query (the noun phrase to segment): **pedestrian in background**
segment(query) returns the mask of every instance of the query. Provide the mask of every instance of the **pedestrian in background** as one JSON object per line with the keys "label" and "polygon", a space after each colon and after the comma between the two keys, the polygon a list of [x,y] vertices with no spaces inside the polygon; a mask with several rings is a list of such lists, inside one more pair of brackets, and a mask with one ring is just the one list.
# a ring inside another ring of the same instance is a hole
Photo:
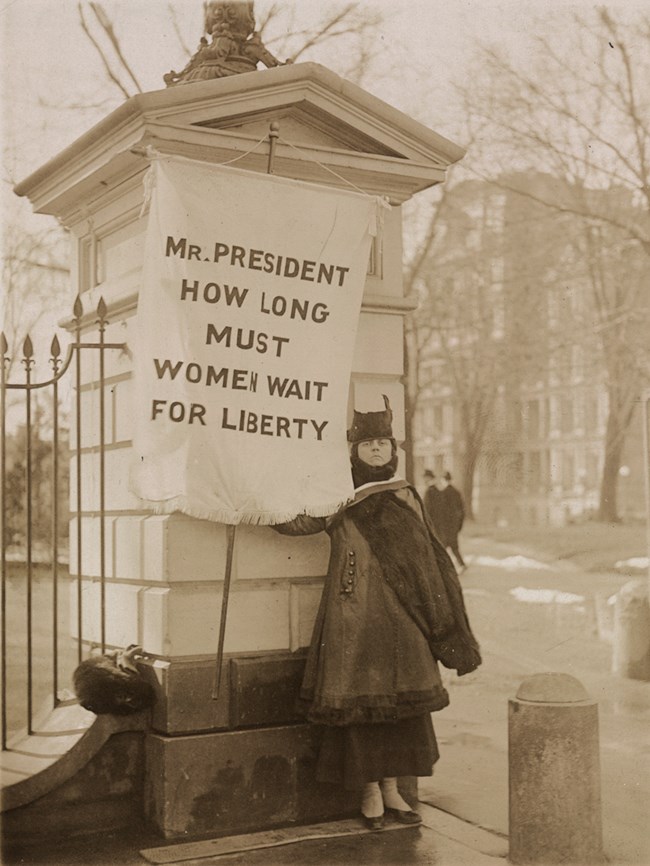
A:
{"label": "pedestrian in background", "polygon": [[426,487],[423,497],[424,508],[431,527],[438,538],[440,538],[436,528],[436,518],[438,514],[439,506],[438,504],[441,493],[436,483],[436,478],[434,472],[427,468],[424,472],[424,476]]}
{"label": "pedestrian in background", "polygon": [[465,510],[463,499],[461,493],[452,483],[452,476],[447,470],[443,475],[442,481],[438,491],[438,497],[435,503],[434,531],[445,548],[451,551],[458,565],[460,574],[466,570],[466,565],[460,552],[458,536],[464,524]]}
{"label": "pedestrian in background", "polygon": [[395,476],[398,458],[391,425],[392,415],[386,396],[384,412],[355,413],[348,435],[355,499],[328,518],[303,515],[273,528],[286,535],[303,535],[326,531],[332,541],[328,572],[310,646],[299,701],[306,718],[321,729],[315,779],[359,792],[363,821],[370,830],[382,829],[385,814],[404,824],[417,824],[422,820],[396,789],[398,776],[429,776],[439,755],[430,712],[442,709],[450,702],[438,669],[438,662],[462,675],[473,671],[481,662],[480,652],[468,622],[460,584],[450,558],[427,525],[421,500],[413,486]]}

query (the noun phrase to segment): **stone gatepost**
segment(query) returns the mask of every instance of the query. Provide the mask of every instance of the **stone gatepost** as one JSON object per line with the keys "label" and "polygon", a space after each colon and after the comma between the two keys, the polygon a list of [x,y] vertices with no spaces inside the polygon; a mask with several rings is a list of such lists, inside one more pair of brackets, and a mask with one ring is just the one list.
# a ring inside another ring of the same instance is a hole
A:
{"label": "stone gatepost", "polygon": [[[105,375],[105,513],[98,515],[98,370],[91,360],[82,369],[83,406],[81,515],[73,514],[70,561],[76,570],[76,526],[82,526],[83,643],[99,642],[100,526],[104,520],[105,556],[106,641],[109,647],[142,643],[157,683],[158,699],[147,738],[146,813],[166,837],[237,830],[327,817],[358,805],[312,781],[313,732],[295,718],[293,707],[329,554],[327,538],[284,538],[267,528],[241,526],[237,533],[220,699],[211,700],[226,546],[224,526],[179,515],[159,516],[147,512],[129,491],[132,381],[129,347],[137,304],[146,217],[141,214],[147,144],[162,153],[186,156],[209,163],[229,163],[252,172],[267,171],[269,124],[279,123],[280,138],[275,145],[275,175],[387,196],[391,204],[381,243],[374,246],[369,264],[350,389],[350,407],[373,409],[377,393],[387,393],[395,412],[397,438],[403,438],[403,316],[414,304],[402,290],[401,204],[415,193],[445,180],[446,168],[463,155],[462,149],[318,64],[305,63],[182,85],[133,97],[17,187],[18,194],[28,196],[38,212],[56,215],[73,235],[72,281],[84,304],[83,332],[96,330],[96,306],[101,296],[108,306],[107,342],[126,343],[126,352],[107,352]],[[77,510],[74,473],[71,506]],[[74,593],[70,622],[76,622]]]}

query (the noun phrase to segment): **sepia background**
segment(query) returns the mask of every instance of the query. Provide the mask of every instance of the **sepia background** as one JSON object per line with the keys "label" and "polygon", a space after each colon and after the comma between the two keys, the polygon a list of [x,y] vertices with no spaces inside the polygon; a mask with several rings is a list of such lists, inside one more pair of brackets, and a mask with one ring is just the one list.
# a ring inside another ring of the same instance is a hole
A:
{"label": "sepia background", "polygon": [[[450,472],[467,508],[460,544],[469,567],[462,582],[488,664],[479,676],[451,685],[453,712],[438,730],[451,758],[437,780],[443,801],[485,827],[504,828],[503,801],[470,787],[463,772],[472,760],[483,765],[490,783],[503,789],[502,705],[523,674],[547,668],[572,671],[602,700],[605,837],[626,862],[647,863],[647,834],[640,831],[648,782],[639,777],[638,757],[647,748],[648,682],[626,678],[616,669],[615,610],[623,586],[647,576],[647,426],[650,377],[650,15],[643,2],[493,2],[489,0],[431,0],[427,2],[288,3],[257,1],[254,8],[264,44],[279,60],[319,62],[467,149],[444,183],[419,196],[404,208],[404,291],[419,301],[405,331],[406,475],[424,491],[424,471]],[[35,370],[47,371],[49,342],[56,331],[63,346],[69,337],[57,327],[72,307],[67,233],[51,218],[32,214],[29,203],[13,195],[13,187],[129,97],[164,87],[162,74],[183,68],[203,31],[204,4],[196,0],[12,1],[0,9],[4,71],[2,87],[2,314],[7,376],[21,376],[25,335],[32,337]],[[9,398],[5,544],[9,564],[8,615],[23,608],[25,424]],[[47,400],[34,401],[32,455],[34,549],[46,564],[52,544],[51,497],[52,432]],[[8,650],[9,665],[18,668],[25,638],[17,632]],[[66,494],[60,492],[60,549],[67,547]],[[64,417],[58,447],[64,472],[69,420]],[[487,713],[478,729],[470,726],[477,701]],[[35,587],[36,603],[47,587],[46,567]],[[68,646],[62,643],[63,665],[75,664]],[[47,652],[46,629],[34,639]]]}

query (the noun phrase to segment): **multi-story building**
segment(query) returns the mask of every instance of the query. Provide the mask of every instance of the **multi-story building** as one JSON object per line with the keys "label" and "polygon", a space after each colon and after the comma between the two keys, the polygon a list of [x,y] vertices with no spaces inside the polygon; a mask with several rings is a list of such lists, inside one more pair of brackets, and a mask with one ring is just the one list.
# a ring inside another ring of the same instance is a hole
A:
{"label": "multi-story building", "polygon": [[[416,477],[427,468],[451,471],[472,503],[473,516],[484,522],[561,523],[594,515],[600,503],[605,457],[610,398],[631,400],[642,364],[640,330],[649,323],[647,293],[633,291],[635,280],[641,287],[645,263],[636,249],[612,232],[608,234],[569,212],[555,212],[539,203],[551,178],[538,174],[517,175],[498,186],[475,181],[460,184],[450,195],[439,218],[445,243],[435,252],[422,286],[423,300],[415,322],[420,341],[413,452]],[[630,517],[644,514],[643,475],[640,418],[632,419],[617,456],[619,514]],[[609,197],[618,208],[627,201],[621,192],[588,194]],[[619,375],[619,387],[612,391],[612,378]]]}

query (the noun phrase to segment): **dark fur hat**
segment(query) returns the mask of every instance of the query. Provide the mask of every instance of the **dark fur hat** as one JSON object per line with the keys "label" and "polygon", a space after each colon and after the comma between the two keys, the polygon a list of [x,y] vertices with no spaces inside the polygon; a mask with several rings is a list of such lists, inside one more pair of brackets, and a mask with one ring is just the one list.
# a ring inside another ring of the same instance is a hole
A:
{"label": "dark fur hat", "polygon": [[355,410],[351,427],[347,432],[348,442],[357,443],[369,439],[388,438],[393,439],[392,424],[393,414],[387,396],[382,394],[385,406],[384,410],[373,412],[362,413]]}

